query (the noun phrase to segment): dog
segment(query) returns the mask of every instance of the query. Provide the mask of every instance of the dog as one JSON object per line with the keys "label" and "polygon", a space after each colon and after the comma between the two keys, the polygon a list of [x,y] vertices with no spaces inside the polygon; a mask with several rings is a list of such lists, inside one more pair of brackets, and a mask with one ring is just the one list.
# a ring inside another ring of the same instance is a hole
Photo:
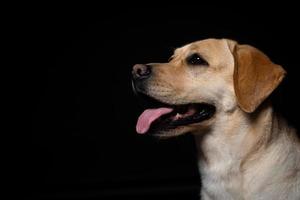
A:
{"label": "dog", "polygon": [[300,142],[295,129],[289,126],[285,119],[275,112],[269,97],[282,81],[287,72],[279,65],[273,63],[264,53],[252,46],[239,43],[229,39],[206,39],[188,44],[175,50],[168,62],[164,63],[137,64],[133,66],[132,75],[134,91],[147,103],[147,109],[139,116],[136,129],[139,134],[151,134],[159,138],[168,138],[188,133],[194,134],[197,149],[199,168],[202,185],[200,195],[203,200],[221,199],[226,200],[253,200],[261,199],[266,200],[277,199],[300,200]]}

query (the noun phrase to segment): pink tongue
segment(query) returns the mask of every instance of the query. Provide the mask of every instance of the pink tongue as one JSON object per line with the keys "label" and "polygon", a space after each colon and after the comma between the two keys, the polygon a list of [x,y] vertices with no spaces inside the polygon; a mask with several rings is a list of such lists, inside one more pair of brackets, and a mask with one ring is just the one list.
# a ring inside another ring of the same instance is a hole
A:
{"label": "pink tongue", "polygon": [[137,133],[142,134],[146,133],[149,130],[151,123],[163,115],[169,113],[173,111],[173,109],[171,108],[160,108],[156,109],[148,109],[143,112],[139,117],[137,122],[136,129]]}

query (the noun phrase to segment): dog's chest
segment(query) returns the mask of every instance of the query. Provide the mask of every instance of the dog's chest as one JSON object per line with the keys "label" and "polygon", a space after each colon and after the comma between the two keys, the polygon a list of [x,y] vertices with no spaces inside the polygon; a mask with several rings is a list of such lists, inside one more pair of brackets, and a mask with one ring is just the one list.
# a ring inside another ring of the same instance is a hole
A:
{"label": "dog's chest", "polygon": [[228,163],[224,163],[221,165],[210,167],[207,166],[203,163],[199,163],[199,168],[201,176],[202,184],[202,190],[201,192],[212,199],[220,199],[224,200],[235,199],[243,199],[242,195],[242,179],[239,172],[239,169],[236,169],[230,165],[229,161]]}

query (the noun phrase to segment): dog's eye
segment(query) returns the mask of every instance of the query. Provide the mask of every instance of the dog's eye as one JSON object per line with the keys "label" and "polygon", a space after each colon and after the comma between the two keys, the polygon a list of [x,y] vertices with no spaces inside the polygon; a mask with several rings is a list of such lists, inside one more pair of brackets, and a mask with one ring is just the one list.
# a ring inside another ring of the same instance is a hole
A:
{"label": "dog's eye", "polygon": [[208,66],[207,60],[206,62],[199,54],[195,53],[187,57],[186,62],[190,65],[204,65]]}

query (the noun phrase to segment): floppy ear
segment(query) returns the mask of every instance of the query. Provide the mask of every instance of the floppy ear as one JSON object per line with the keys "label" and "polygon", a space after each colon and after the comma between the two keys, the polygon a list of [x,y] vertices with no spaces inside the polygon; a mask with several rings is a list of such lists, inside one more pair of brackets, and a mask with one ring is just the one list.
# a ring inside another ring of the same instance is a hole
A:
{"label": "floppy ear", "polygon": [[238,104],[242,110],[248,113],[254,112],[259,105],[265,100],[280,83],[283,79],[286,73],[284,69],[279,65],[274,64],[266,55],[257,49],[251,46],[247,45],[240,45],[236,44],[233,53],[235,60],[234,75],[233,79],[235,92],[237,98]]}

